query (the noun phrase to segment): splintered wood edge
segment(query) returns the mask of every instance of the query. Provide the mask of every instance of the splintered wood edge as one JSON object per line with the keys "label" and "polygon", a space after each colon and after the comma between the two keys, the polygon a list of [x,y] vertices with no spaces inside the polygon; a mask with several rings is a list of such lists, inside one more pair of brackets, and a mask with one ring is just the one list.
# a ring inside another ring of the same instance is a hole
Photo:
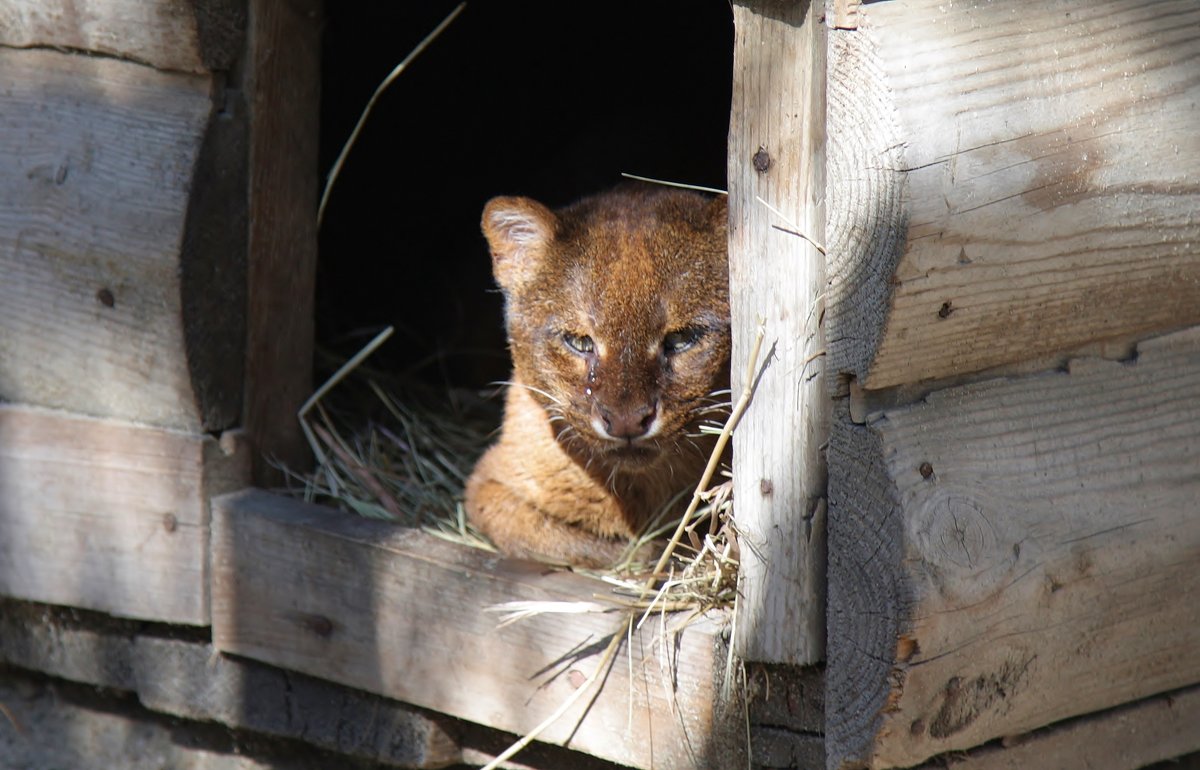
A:
{"label": "splintered wood edge", "polygon": [[[608,587],[595,580],[439,540],[423,532],[347,514],[250,489],[215,499],[213,529],[213,638],[216,649],[298,671],[506,731],[523,735],[550,713],[577,687],[620,622],[620,614],[544,615],[497,630],[498,615],[486,608],[512,600],[591,602]],[[633,638],[633,664],[624,645],[595,700],[585,697],[543,735],[544,740],[635,767],[698,769],[738,751],[733,721],[714,718],[725,655],[718,653],[724,615],[709,613],[668,642],[666,659],[657,654],[662,637],[657,617]]]}

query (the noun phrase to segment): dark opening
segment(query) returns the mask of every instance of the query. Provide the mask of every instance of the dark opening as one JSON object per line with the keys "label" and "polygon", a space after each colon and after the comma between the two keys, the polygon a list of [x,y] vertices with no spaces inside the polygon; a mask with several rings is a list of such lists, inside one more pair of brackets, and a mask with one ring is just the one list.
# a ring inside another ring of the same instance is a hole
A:
{"label": "dark opening", "polygon": [[[317,345],[345,359],[383,326],[394,324],[397,334],[374,359],[374,365],[395,372],[410,371],[435,385],[477,388],[508,375],[499,295],[493,290],[490,261],[477,223],[485,200],[497,194],[529,195],[553,207],[621,182],[621,172],[724,189],[732,64],[732,21],[729,5],[721,0],[633,0],[593,6],[545,2],[505,3],[474,2],[382,97],[347,162],[330,201],[320,238],[317,296]],[[377,84],[457,3],[440,1],[417,3],[328,3],[325,16],[320,171],[324,178]]]}

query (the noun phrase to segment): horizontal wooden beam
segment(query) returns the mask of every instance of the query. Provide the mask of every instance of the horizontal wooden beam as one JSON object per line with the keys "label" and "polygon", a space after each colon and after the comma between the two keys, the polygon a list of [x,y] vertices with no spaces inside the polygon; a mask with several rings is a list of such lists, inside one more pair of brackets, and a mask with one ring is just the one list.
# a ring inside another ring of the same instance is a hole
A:
{"label": "horizontal wooden beam", "polygon": [[96,610],[124,617],[194,625],[209,624],[208,581],[209,495],[244,486],[248,478],[248,456],[233,433],[220,442],[210,437],[11,405],[0,405],[0,595]]}
{"label": "horizontal wooden beam", "polygon": [[920,403],[869,414],[861,426],[842,414],[830,445],[829,651],[826,726],[831,767],[906,767],[931,757],[1200,681],[1200,507],[1200,331],[1199,327],[1141,343],[1131,361],[1075,360],[1067,370],[935,391]]}
{"label": "horizontal wooden beam", "polygon": [[1200,87],[1194,64],[1200,53],[1200,7],[1192,0],[1130,0],[1084,5],[1061,0],[1033,5],[1016,0],[948,4],[937,0],[898,0],[859,6],[861,29],[830,31],[828,192],[830,281],[827,316],[830,365],[871,390],[954,376],[1073,349],[1094,340],[1154,334],[1200,322],[1200,133],[1194,130]]}
{"label": "horizontal wooden beam", "polygon": [[[206,140],[213,107],[211,76],[160,72],[129,62],[42,50],[0,49],[0,351],[0,399],[183,430],[216,432],[237,425],[241,409],[241,376],[245,338],[244,266],[236,256],[246,240],[227,215],[211,239],[201,236],[203,210],[228,211],[227,200],[236,197],[245,154],[222,154]],[[216,170],[204,160],[209,155],[225,159],[225,168]],[[210,172],[196,191],[198,167]]]}
{"label": "horizontal wooden beam", "polygon": [[1039,767],[1054,768],[1061,770],[1090,770],[1095,767],[1110,770],[1136,770],[1200,751],[1200,687],[1179,690],[1076,719],[1025,735],[1006,737],[999,745],[989,746],[963,754],[952,754],[929,763],[923,770],[1016,770]]}
{"label": "horizontal wooden beam", "polygon": [[240,51],[245,22],[245,3],[237,0],[6,0],[0,7],[0,44],[11,47],[36,47],[70,49],[102,54],[144,63],[160,69],[198,73],[230,68]]}
{"label": "horizontal wooden beam", "polygon": [[57,610],[44,605],[7,601],[0,603],[0,663],[102,688],[133,693],[143,706],[156,712],[192,720],[218,723],[237,729],[303,741],[314,746],[388,766],[411,768],[440,768],[462,761],[451,719],[439,720],[412,708],[374,696],[243,659],[219,656],[208,642],[162,635],[162,627],[150,631],[138,622],[123,622],[70,609]]}
{"label": "horizontal wooden beam", "polygon": [[[556,709],[599,666],[599,654],[621,624],[619,614],[545,614],[501,628],[492,606],[515,600],[590,602],[609,591],[602,582],[442,541],[424,533],[252,490],[214,500],[213,545],[213,639],[217,649],[373,692],[492,727],[523,735]],[[685,768],[731,766],[730,747],[713,712],[718,700],[717,677],[725,659],[717,653],[721,617],[697,617],[676,633],[687,617],[656,617],[621,648],[597,697],[584,697],[541,736],[543,740],[634,767]]]}

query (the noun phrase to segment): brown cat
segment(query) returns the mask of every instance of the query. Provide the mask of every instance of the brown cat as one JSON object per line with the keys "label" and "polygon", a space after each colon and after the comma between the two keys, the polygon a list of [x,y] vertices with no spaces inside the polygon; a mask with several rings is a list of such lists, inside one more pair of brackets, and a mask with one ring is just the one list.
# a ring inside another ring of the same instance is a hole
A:
{"label": "brown cat", "polygon": [[609,566],[619,558],[631,538],[679,492],[694,487],[711,450],[712,440],[697,433],[700,422],[721,418],[719,405],[728,401],[729,328],[726,200],[652,185],[630,185],[591,197],[555,212],[528,198],[498,196],[485,206],[482,225],[493,259],[494,276],[505,294],[508,337],[514,365],[500,438],[477,463],[466,487],[465,508],[472,522],[507,554],[595,567]]}

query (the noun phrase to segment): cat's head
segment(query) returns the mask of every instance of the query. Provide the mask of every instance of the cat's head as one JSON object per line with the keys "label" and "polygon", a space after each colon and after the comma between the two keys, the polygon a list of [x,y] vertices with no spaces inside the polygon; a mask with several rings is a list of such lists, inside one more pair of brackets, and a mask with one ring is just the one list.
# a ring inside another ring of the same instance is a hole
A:
{"label": "cat's head", "polygon": [[563,446],[580,459],[648,467],[678,451],[699,449],[692,438],[701,422],[722,419],[721,404],[728,403],[729,325],[726,200],[680,190],[641,185],[620,187],[554,212],[530,198],[496,197],[485,206],[482,225],[491,250],[495,277],[506,297],[506,321],[516,381],[527,387],[547,412],[550,428]]}

